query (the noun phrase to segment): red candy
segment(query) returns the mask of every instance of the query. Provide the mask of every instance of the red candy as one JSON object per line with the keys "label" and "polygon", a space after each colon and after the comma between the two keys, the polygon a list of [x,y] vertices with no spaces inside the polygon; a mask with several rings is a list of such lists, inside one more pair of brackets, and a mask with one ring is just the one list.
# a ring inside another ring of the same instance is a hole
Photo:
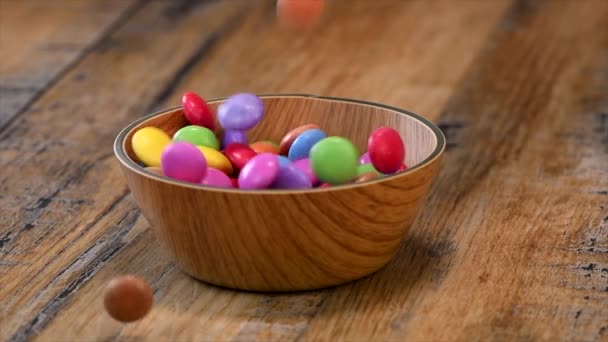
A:
{"label": "red candy", "polygon": [[386,127],[380,127],[372,132],[368,140],[368,150],[370,159],[374,167],[380,172],[387,174],[393,173],[399,170],[403,163],[405,158],[405,146],[398,132],[392,128]]}
{"label": "red candy", "polygon": [[215,124],[213,114],[211,108],[207,104],[200,96],[193,92],[186,92],[182,97],[182,108],[187,120],[193,125],[203,126],[213,131],[215,130]]}
{"label": "red candy", "polygon": [[235,169],[238,170],[242,169],[247,162],[257,154],[253,149],[246,145],[239,143],[233,143],[225,147],[224,154],[229,160],[232,164]]}
{"label": "red candy", "polygon": [[408,168],[406,164],[402,164],[401,167],[396,171],[400,172],[406,170]]}
{"label": "red candy", "polygon": [[231,181],[234,188],[239,188],[238,183],[238,178],[230,178]]}

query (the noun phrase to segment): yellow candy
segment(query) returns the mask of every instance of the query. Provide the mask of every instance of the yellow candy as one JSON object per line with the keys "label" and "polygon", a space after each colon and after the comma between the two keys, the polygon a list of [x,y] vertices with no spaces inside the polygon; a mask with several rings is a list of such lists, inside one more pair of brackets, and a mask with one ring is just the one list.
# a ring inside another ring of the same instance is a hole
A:
{"label": "yellow candy", "polygon": [[206,160],[209,167],[215,168],[220,170],[228,175],[231,175],[233,171],[232,165],[226,156],[225,156],[220,152],[207,146],[197,145],[199,149],[203,154]]}
{"label": "yellow candy", "polygon": [[171,143],[171,138],[161,129],[154,127],[146,127],[139,130],[133,135],[131,143],[133,150],[138,158],[147,166],[161,166],[161,155],[164,148]]}

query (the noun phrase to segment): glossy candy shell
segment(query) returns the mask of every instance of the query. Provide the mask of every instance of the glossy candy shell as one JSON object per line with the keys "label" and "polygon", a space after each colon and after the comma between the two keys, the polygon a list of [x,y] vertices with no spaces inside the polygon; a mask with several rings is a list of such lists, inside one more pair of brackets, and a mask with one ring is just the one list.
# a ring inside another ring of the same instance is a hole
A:
{"label": "glossy candy shell", "polygon": [[403,164],[405,157],[405,147],[400,135],[396,130],[388,127],[380,127],[372,132],[368,140],[368,150],[371,162],[378,171],[382,173],[388,174],[396,172],[401,166]]}
{"label": "glossy candy shell", "polygon": [[288,158],[293,161],[304,158],[308,158],[310,150],[317,142],[327,137],[326,133],[319,129],[311,129],[301,133],[293,142],[290,147],[288,154]]}
{"label": "glossy candy shell", "polygon": [[269,187],[274,181],[280,169],[278,157],[276,155],[269,153],[264,153],[257,155],[247,162],[240,172],[238,180],[239,188],[244,189],[264,189]]}
{"label": "glossy candy shell", "polygon": [[244,131],[252,128],[263,118],[264,105],[262,100],[253,94],[245,93],[238,93],[225,100],[218,108],[218,120],[223,128],[227,130],[239,130]]}
{"label": "glossy candy shell", "polygon": [[194,145],[188,142],[175,142],[168,145],[163,151],[161,159],[162,168],[164,175],[171,178],[189,182],[198,183],[205,177],[207,169],[207,162],[202,152]]}
{"label": "glossy candy shell", "polygon": [[200,96],[193,92],[186,92],[182,97],[182,108],[187,120],[193,125],[203,126],[213,131],[215,130],[215,125],[213,113],[211,109],[204,100]]}
{"label": "glossy candy shell", "polygon": [[133,135],[131,143],[133,150],[138,158],[147,166],[161,166],[161,157],[163,149],[171,142],[171,138],[162,130],[158,128],[149,126],[150,127],[145,127],[139,130]]}

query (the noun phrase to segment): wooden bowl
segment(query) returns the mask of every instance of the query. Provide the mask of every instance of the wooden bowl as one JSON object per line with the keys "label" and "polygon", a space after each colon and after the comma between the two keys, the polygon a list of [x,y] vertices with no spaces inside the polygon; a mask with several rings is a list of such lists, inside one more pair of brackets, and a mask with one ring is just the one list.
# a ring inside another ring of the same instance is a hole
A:
{"label": "wooden bowl", "polygon": [[[155,233],[180,268],[197,279],[213,284],[231,288],[258,291],[288,291],[316,289],[341,284],[369,275],[384,266],[394,255],[413,222],[436,173],[445,144],[445,138],[439,129],[429,121],[413,113],[384,105],[355,100],[304,95],[261,95],[265,108],[264,119],[248,133],[250,142],[269,139],[278,142],[286,132],[300,125],[316,122],[327,134],[347,137],[364,153],[367,149],[367,140],[372,130],[380,126],[390,126],[399,131],[406,144],[406,163],[410,168],[405,172],[370,182],[335,187],[300,190],[273,190],[249,191],[206,187],[169,179],[146,170],[139,165],[130,144],[134,131],[147,126],[159,127],[171,134],[188,123],[179,107],[145,117],[129,125],[117,136],[114,148],[132,194],[143,215],[151,224]],[[208,101],[214,110],[224,99]]]}

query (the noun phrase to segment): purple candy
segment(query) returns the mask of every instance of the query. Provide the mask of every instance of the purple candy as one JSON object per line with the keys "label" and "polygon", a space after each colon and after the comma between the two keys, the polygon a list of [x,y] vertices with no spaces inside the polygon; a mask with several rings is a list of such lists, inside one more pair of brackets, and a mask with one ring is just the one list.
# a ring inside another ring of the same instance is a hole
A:
{"label": "purple candy", "polygon": [[171,178],[189,182],[198,183],[206,176],[207,170],[207,162],[202,152],[194,145],[185,141],[171,142],[163,151],[161,157],[161,165],[164,175]]}
{"label": "purple candy", "polygon": [[247,139],[246,132],[244,131],[231,130],[227,130],[223,132],[222,139],[222,147],[220,148],[225,148],[232,143],[240,143],[246,145],[247,145]]}
{"label": "purple candy", "polygon": [[239,173],[238,182],[239,188],[244,189],[261,189],[268,188],[274,181],[279,171],[279,160],[276,154],[268,153],[262,153],[257,155],[248,161]]}
{"label": "purple candy", "polygon": [[215,168],[208,167],[206,175],[201,182],[201,184],[213,187],[228,188],[232,188],[233,186],[231,179],[223,172]]}
{"label": "purple candy", "polygon": [[368,152],[367,152],[360,156],[359,163],[362,164],[371,164],[371,160]]}
{"label": "purple candy", "polygon": [[245,93],[238,93],[228,98],[218,107],[217,116],[219,122],[224,129],[229,130],[247,130],[255,126],[261,119],[263,115],[264,107],[263,101],[258,97],[253,94]]}
{"label": "purple candy", "polygon": [[312,186],[311,180],[307,174],[294,166],[294,164],[287,164],[281,166],[277,176],[272,185],[273,188],[286,189],[296,189],[311,188]]}
{"label": "purple candy", "polygon": [[310,159],[308,158],[304,158],[293,162],[293,166],[302,171],[308,176],[312,184],[314,185],[318,183],[318,179],[314,173],[314,172],[311,166]]}

